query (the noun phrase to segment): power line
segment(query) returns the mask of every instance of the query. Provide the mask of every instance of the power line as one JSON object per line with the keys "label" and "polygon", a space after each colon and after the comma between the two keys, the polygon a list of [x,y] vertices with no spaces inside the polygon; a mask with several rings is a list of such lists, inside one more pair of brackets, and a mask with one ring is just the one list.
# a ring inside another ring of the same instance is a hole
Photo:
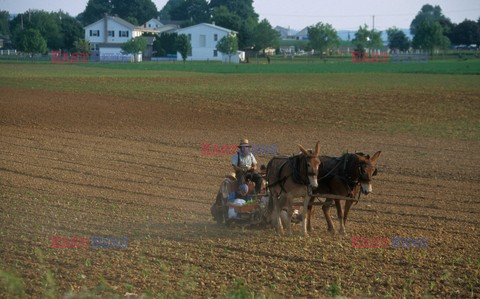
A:
{"label": "power line", "polygon": [[[283,14],[276,14],[260,13],[261,15],[266,16],[271,16],[292,17],[300,17],[305,18],[303,17],[320,18],[341,18],[362,17],[369,17],[373,16],[371,14],[357,15],[329,15],[331,16],[325,15],[305,15]],[[403,13],[405,14],[375,14],[375,16],[385,17],[404,16],[413,16],[417,14],[407,13]],[[456,10],[446,11],[441,11],[444,15],[448,13],[477,11],[480,11],[480,8],[473,8],[471,9]]]}

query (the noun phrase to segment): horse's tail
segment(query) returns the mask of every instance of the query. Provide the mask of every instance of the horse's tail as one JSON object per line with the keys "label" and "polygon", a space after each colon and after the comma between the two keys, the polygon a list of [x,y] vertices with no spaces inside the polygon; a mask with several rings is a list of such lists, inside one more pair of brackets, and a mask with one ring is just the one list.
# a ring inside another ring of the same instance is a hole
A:
{"label": "horse's tail", "polygon": [[273,212],[274,208],[273,197],[270,191],[269,196],[269,197],[267,205],[267,210],[269,213],[270,215]]}
{"label": "horse's tail", "polygon": [[267,184],[268,182],[268,181],[270,177],[269,175],[271,170],[271,166],[273,161],[273,157],[268,163],[266,168],[266,172]]}

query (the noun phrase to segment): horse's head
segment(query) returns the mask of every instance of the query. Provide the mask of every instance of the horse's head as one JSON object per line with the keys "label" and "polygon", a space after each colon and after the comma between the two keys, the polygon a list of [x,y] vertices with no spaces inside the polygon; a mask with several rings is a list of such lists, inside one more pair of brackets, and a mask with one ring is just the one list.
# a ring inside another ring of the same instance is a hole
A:
{"label": "horse's head", "polygon": [[372,192],[372,187],[371,183],[372,179],[377,173],[376,162],[380,155],[382,151],[378,151],[371,157],[368,155],[356,154],[357,158],[357,169],[358,181],[361,185],[361,189],[362,193],[366,195]]}
{"label": "horse's head", "polygon": [[307,158],[307,174],[310,184],[311,188],[316,188],[318,187],[317,176],[318,170],[321,162],[320,161],[318,157],[320,148],[319,142],[317,142],[314,152],[305,150],[305,149],[302,145],[298,145],[300,150]]}

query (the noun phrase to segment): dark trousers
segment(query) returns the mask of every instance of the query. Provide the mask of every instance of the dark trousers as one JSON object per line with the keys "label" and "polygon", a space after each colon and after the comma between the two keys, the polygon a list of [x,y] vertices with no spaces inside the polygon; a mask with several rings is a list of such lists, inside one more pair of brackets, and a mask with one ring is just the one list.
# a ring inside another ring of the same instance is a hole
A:
{"label": "dark trousers", "polygon": [[260,193],[263,179],[261,175],[255,172],[251,172],[243,173],[239,171],[236,172],[236,177],[239,185],[242,184],[246,184],[246,181],[251,181],[255,182],[255,191],[257,194]]}

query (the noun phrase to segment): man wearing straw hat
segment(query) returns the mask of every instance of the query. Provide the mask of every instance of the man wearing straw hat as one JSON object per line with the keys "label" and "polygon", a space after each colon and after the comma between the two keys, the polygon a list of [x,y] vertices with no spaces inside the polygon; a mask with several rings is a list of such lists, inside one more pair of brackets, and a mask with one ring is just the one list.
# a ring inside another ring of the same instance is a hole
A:
{"label": "man wearing straw hat", "polygon": [[236,154],[232,156],[232,165],[236,173],[237,181],[238,179],[239,184],[244,184],[246,180],[250,180],[255,182],[255,191],[257,194],[260,193],[262,180],[262,177],[255,171],[256,169],[257,162],[254,156],[251,152],[251,146],[248,139],[243,138],[239,145],[239,149]]}

